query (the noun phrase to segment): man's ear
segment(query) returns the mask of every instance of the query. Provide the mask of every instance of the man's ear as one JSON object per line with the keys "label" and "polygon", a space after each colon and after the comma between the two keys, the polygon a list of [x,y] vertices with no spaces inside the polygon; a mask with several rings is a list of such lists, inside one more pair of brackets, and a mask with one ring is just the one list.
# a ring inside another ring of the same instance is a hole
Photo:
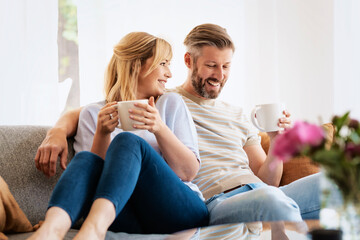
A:
{"label": "man's ear", "polygon": [[188,68],[191,68],[192,64],[192,60],[191,56],[189,52],[186,52],[184,56],[184,60],[185,64]]}

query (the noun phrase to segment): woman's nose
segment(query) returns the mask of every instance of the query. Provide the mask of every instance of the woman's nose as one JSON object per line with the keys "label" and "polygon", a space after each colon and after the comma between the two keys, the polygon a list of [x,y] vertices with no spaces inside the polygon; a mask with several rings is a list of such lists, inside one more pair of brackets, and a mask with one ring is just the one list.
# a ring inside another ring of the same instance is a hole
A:
{"label": "woman's nose", "polygon": [[171,78],[172,76],[172,74],[170,70],[166,72],[165,75],[167,78]]}

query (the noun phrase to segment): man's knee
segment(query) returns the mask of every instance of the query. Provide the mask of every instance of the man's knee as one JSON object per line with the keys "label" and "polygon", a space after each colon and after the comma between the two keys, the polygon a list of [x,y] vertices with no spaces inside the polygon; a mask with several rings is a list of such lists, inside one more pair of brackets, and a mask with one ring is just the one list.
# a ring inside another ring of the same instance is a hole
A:
{"label": "man's knee", "polygon": [[275,187],[269,186],[258,189],[255,189],[253,193],[256,194],[256,198],[258,201],[259,207],[264,207],[268,209],[279,210],[289,209],[292,210],[299,211],[299,207],[298,206],[294,200],[288,197],[279,189]]}

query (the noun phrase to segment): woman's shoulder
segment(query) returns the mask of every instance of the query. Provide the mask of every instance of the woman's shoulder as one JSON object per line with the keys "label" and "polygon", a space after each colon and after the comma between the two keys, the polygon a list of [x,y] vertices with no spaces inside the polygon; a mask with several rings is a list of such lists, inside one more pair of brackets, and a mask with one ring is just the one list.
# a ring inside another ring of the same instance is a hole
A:
{"label": "woman's shoulder", "polygon": [[80,118],[91,116],[93,116],[97,117],[97,115],[101,108],[105,105],[105,101],[103,100],[104,101],[94,102],[96,103],[91,103],[83,107],[80,113]]}
{"label": "woman's shoulder", "polygon": [[172,104],[182,104],[184,103],[182,97],[178,93],[174,92],[166,92],[158,98],[157,103],[165,104],[163,103]]}

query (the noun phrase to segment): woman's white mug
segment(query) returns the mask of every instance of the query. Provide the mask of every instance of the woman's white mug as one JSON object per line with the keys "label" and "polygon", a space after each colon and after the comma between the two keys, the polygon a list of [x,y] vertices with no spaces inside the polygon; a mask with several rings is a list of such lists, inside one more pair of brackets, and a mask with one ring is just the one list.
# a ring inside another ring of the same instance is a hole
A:
{"label": "woman's white mug", "polygon": [[271,132],[280,130],[282,129],[278,126],[279,118],[284,117],[283,111],[285,110],[285,104],[283,103],[274,103],[270,104],[264,104],[256,105],[252,111],[251,114],[251,120],[255,127],[257,127],[260,131],[265,132]]}
{"label": "woman's white mug", "polygon": [[144,124],[143,122],[139,122],[132,119],[130,117],[129,109],[133,109],[138,107],[134,106],[134,103],[148,103],[148,100],[146,99],[139,99],[141,100],[122,101],[118,102],[116,106],[117,106],[120,123],[117,127],[122,129],[125,131],[131,131],[140,130],[142,129],[137,129],[132,126],[135,124],[140,125]]}

